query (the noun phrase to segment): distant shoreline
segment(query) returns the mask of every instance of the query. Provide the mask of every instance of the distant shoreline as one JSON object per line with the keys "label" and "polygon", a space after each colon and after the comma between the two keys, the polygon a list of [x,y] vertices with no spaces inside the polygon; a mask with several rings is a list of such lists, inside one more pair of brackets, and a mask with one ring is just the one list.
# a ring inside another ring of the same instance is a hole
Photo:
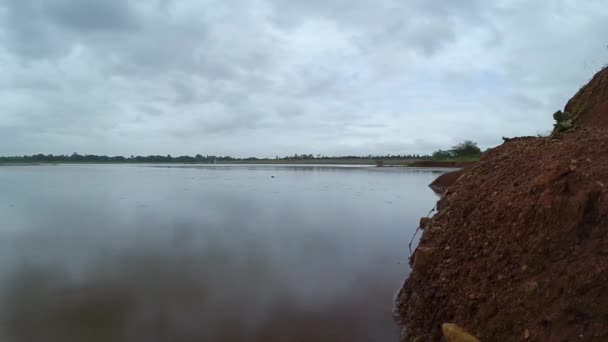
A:
{"label": "distant shoreline", "polygon": [[298,160],[249,160],[219,161],[215,163],[205,162],[161,162],[157,163],[124,161],[115,161],[101,162],[97,161],[51,162],[0,162],[0,166],[23,166],[46,165],[140,165],[158,164],[179,165],[235,165],[239,164],[244,165],[343,165],[353,165],[393,167],[422,167],[461,168],[475,163],[475,161],[445,161],[423,160],[401,159],[385,159],[381,160],[365,159],[320,159]]}

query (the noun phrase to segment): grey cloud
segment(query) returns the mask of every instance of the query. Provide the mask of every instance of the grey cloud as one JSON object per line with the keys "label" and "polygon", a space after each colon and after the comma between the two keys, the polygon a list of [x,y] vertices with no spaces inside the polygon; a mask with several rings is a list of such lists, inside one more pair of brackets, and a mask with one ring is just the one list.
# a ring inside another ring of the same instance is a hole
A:
{"label": "grey cloud", "polygon": [[173,83],[173,87],[175,91],[176,95],[175,102],[178,103],[192,103],[196,99],[197,95],[196,90],[182,82],[174,81]]}
{"label": "grey cloud", "polygon": [[543,103],[539,100],[526,95],[521,93],[516,93],[512,94],[511,98],[515,106],[526,109],[544,109],[545,107],[544,103]]}
{"label": "grey cloud", "polygon": [[453,31],[443,23],[426,23],[422,22],[413,24],[416,28],[408,32],[405,38],[405,42],[414,46],[421,50],[425,56],[431,56],[438,52],[443,46],[454,39],[455,35]]}
{"label": "grey cloud", "polygon": [[45,0],[38,4],[47,15],[52,23],[63,26],[71,30],[75,30],[80,32],[109,31],[119,31],[134,28],[137,23],[137,19],[131,8],[130,3],[126,0],[106,0],[102,1],[92,0],[83,0],[79,1],[65,0]]}
{"label": "grey cloud", "polygon": [[81,44],[90,39],[86,34],[95,32],[112,31],[120,31],[135,28],[137,21],[127,0],[109,0],[105,1],[87,0],[78,1],[68,0],[7,0],[2,7],[5,12],[7,25],[3,27],[11,48],[25,58],[51,58],[67,54],[72,46],[77,43]]}
{"label": "grey cloud", "polygon": [[304,106],[299,102],[288,101],[290,102],[277,103],[275,107],[275,113],[281,118],[285,119],[294,118],[305,114]]}
{"label": "grey cloud", "polygon": [[489,25],[485,18],[487,14],[481,1],[473,0],[450,2],[435,0],[391,1],[372,2],[361,0],[354,1],[338,0],[329,2],[318,0],[314,1],[296,2],[289,0],[269,0],[275,7],[274,20],[283,27],[291,28],[300,26],[308,20],[317,20],[321,19],[336,22],[341,28],[349,31],[358,38],[360,46],[377,46],[381,44],[390,44],[396,41],[406,45],[411,46],[428,56],[433,55],[448,43],[456,38],[458,25]]}
{"label": "grey cloud", "polygon": [[[201,135],[210,136],[219,136],[227,134],[238,136],[242,131],[252,127],[256,128],[260,128],[260,121],[262,113],[249,109],[242,108],[238,114],[227,111],[223,106],[216,106],[221,108],[215,110],[213,115],[192,116],[188,121],[190,125],[184,126],[175,126],[169,130],[170,134],[178,138],[184,138],[182,137],[193,138],[200,137]],[[220,116],[216,113],[222,113]]]}
{"label": "grey cloud", "polygon": [[599,0],[575,4],[569,1],[513,2],[414,0],[341,0],[327,1],[261,0],[257,2],[174,0],[139,1],[129,0],[5,0],[0,5],[0,60],[4,77],[0,82],[0,128],[4,133],[0,139],[0,154],[54,153],[77,150],[83,153],[129,154],[195,154],[202,145],[215,149],[208,153],[269,156],[307,152],[329,154],[423,153],[450,146],[462,139],[476,139],[484,148],[500,142],[500,136],[534,134],[551,126],[551,116],[608,58],[606,46],[608,8]]}
{"label": "grey cloud", "polygon": [[59,42],[52,39],[49,30],[41,24],[44,20],[43,16],[37,3],[30,1],[9,0],[2,6],[3,10],[3,22],[8,23],[2,27],[3,37],[8,48],[13,52],[18,54],[22,57],[36,58],[49,57],[56,55],[59,49],[58,46]]}
{"label": "grey cloud", "polygon": [[152,105],[146,104],[140,104],[139,106],[138,104],[138,109],[142,112],[149,115],[155,116],[159,116],[164,114],[164,110],[160,108]]}
{"label": "grey cloud", "polygon": [[310,69],[300,70],[298,80],[297,80],[299,84],[292,84],[296,89],[296,93],[298,96],[311,97],[328,95],[331,93],[337,82],[337,72],[332,72],[323,68],[320,68],[314,71]]}
{"label": "grey cloud", "polygon": [[61,91],[61,86],[55,82],[51,80],[25,76],[26,77],[15,77],[10,84],[11,87],[15,89],[21,89],[29,91]]}

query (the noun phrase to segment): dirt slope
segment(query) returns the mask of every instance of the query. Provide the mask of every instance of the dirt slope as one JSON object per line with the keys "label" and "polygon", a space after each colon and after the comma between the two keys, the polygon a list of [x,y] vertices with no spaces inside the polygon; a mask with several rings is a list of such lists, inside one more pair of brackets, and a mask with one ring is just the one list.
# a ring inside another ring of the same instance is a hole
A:
{"label": "dirt slope", "polygon": [[513,139],[485,153],[480,162],[464,171],[441,199],[438,214],[426,225],[420,244],[411,261],[413,271],[396,298],[396,318],[404,328],[403,341],[441,341],[440,323],[455,322],[483,341],[608,341],[608,131],[604,124],[608,119],[608,69],[604,69],[569,102],[568,106],[577,106],[581,103],[589,103],[589,108],[578,112],[577,129],[548,138],[523,138]]}
{"label": "dirt slope", "polygon": [[448,189],[448,187],[455,183],[461,175],[462,175],[468,170],[463,168],[464,169],[460,169],[453,171],[447,172],[442,174],[433,181],[429,186],[432,189],[437,193],[442,194]]}
{"label": "dirt slope", "polygon": [[565,110],[573,114],[574,118],[574,123],[578,125],[589,127],[603,128],[608,129],[608,65],[593,77],[590,82],[580,89],[578,93],[567,103]]}

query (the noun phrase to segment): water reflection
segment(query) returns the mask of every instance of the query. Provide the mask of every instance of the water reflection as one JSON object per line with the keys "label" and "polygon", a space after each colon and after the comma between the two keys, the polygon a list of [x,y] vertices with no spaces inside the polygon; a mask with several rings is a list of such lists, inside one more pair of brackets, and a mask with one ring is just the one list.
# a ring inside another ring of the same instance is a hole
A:
{"label": "water reflection", "polygon": [[0,238],[0,328],[2,341],[178,341],[396,341],[398,332],[391,319],[392,296],[406,274],[407,242],[419,218],[436,199],[426,186],[435,175],[427,172],[382,171],[357,169],[317,168],[300,172],[303,168],[226,168],[218,169],[109,166],[60,166],[0,169],[0,181],[8,189],[0,198],[0,212],[4,219]]}

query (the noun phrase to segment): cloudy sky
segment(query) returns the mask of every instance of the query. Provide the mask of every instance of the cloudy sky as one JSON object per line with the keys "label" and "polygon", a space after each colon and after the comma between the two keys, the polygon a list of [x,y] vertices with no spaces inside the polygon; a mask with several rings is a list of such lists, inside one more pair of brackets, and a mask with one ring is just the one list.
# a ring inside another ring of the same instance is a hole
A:
{"label": "cloudy sky", "polygon": [[604,1],[438,0],[43,0],[0,0],[0,155],[15,155],[39,153],[142,154],[214,154],[242,156],[269,156],[308,153],[318,154],[423,153],[450,146],[464,139],[474,139],[484,148],[498,144],[503,136],[542,134],[550,129],[552,112],[562,107],[570,96],[608,61],[608,7]]}

